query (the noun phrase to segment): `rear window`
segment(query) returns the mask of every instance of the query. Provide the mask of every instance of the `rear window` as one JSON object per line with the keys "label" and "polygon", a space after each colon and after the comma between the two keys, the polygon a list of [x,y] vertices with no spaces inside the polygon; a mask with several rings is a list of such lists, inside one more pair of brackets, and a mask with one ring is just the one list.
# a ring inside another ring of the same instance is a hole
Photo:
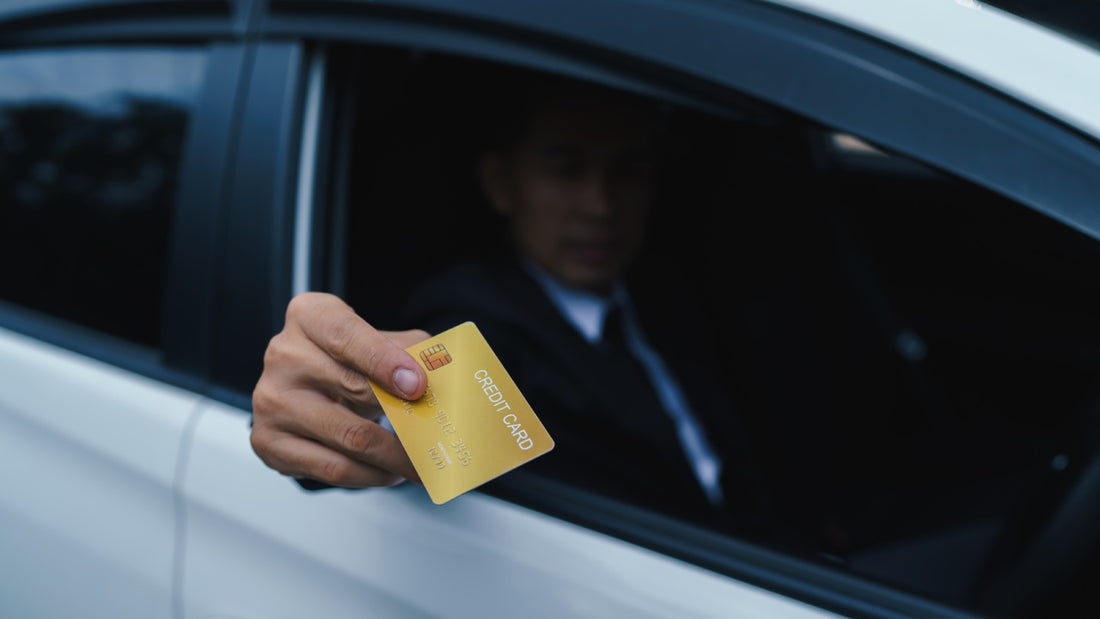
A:
{"label": "rear window", "polygon": [[159,347],[162,292],[179,168],[192,109],[203,75],[205,54],[199,49],[104,47],[13,51],[0,54],[0,300],[152,347]]}

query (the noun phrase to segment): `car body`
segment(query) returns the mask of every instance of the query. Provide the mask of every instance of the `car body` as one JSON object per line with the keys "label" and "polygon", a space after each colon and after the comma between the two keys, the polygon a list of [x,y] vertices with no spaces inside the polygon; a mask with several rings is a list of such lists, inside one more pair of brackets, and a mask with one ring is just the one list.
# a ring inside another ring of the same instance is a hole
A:
{"label": "car body", "polygon": [[[1020,616],[1098,607],[1081,583],[1096,575],[1100,502],[1094,404],[1100,356],[1095,268],[1100,263],[1100,54],[1082,39],[970,0],[786,0],[330,1],[140,2],[56,1],[0,3],[0,383],[0,614],[12,617],[635,617]],[[249,445],[251,395],[266,347],[294,293],[320,289],[347,297],[367,320],[389,329],[406,282],[430,269],[408,251],[410,223],[419,239],[467,228],[451,198],[463,189],[445,165],[461,122],[462,72],[444,85],[407,80],[424,57],[450,59],[460,68],[502,62],[591,80],[667,100],[695,123],[682,172],[694,190],[664,223],[654,259],[681,279],[710,317],[714,349],[738,346],[732,323],[752,323],[769,355],[723,368],[770,412],[757,419],[779,483],[819,513],[834,551],[807,557],[729,537],[518,471],[441,506],[413,484],[373,490],[308,489],[264,466]],[[814,359],[831,372],[814,374],[799,369]],[[382,268],[400,254],[407,270]]]}

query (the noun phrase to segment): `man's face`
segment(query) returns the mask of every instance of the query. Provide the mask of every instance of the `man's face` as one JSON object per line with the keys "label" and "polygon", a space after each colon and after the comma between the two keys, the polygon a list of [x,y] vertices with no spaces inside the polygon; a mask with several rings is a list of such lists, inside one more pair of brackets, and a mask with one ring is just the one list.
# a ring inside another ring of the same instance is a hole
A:
{"label": "man's face", "polygon": [[489,195],[495,208],[510,218],[511,231],[517,246],[539,265],[567,285],[604,293],[634,256],[643,238],[653,199],[655,158],[652,110],[618,105],[594,96],[577,96],[546,104],[535,111],[521,140],[512,153],[496,155],[496,180],[490,182]]}

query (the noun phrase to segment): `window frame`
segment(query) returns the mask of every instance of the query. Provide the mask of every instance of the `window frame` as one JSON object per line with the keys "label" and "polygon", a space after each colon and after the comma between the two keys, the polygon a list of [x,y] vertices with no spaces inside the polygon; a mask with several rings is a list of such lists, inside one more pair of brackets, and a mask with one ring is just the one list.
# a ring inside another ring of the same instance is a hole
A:
{"label": "window frame", "polygon": [[208,274],[213,287],[208,298],[210,322],[205,333],[210,347],[202,358],[207,359],[210,379],[209,395],[244,410],[251,411],[251,391],[262,370],[263,352],[269,339],[282,327],[286,305],[290,298],[294,265],[293,251],[301,133],[301,115],[308,87],[306,46],[299,40],[283,39],[256,41],[249,46],[250,68],[241,81],[235,127],[236,141],[226,161],[230,177],[224,190],[225,210],[218,215],[217,229],[221,238],[217,246],[216,269]]}

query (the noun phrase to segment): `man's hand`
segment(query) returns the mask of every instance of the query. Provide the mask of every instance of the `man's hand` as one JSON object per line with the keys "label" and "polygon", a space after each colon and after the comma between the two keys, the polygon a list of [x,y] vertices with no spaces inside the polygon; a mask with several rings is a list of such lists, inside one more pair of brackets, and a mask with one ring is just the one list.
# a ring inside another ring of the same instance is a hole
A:
{"label": "man's hand", "polygon": [[393,485],[405,479],[420,482],[414,467],[395,434],[378,424],[382,412],[366,379],[409,401],[420,397],[426,388],[426,377],[422,369],[404,348],[429,337],[425,331],[384,332],[374,329],[339,298],[325,293],[305,293],[295,296],[288,305],[284,328],[271,339],[265,353],[263,371],[253,392],[253,422],[250,441],[255,452],[270,467],[286,475],[352,488]]}

